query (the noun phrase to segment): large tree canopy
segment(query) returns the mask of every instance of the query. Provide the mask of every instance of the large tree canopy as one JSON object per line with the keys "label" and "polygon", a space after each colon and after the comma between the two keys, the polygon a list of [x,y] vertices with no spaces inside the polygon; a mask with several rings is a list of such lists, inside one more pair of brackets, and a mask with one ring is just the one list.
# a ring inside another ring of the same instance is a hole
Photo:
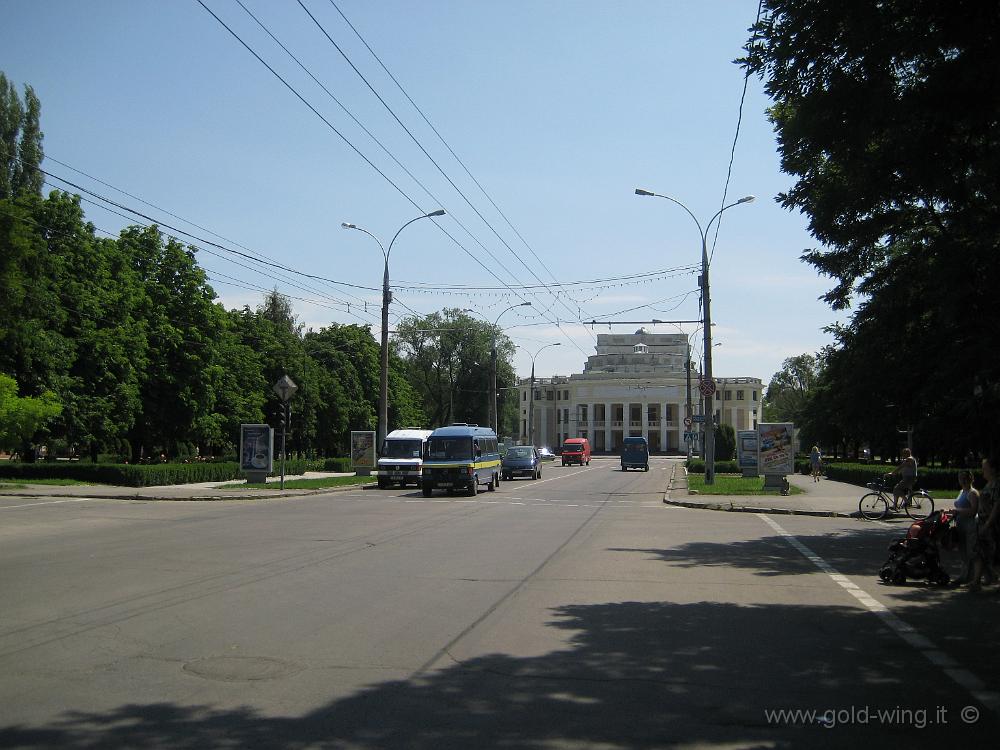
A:
{"label": "large tree canopy", "polygon": [[1000,410],[1000,359],[993,346],[1000,290],[1000,74],[996,51],[1000,42],[1000,5],[976,0],[868,0],[835,4],[822,0],[765,0],[762,20],[755,26],[743,64],[762,77],[774,104],[769,113],[777,131],[782,168],[797,179],[791,189],[777,198],[787,207],[807,214],[811,232],[822,244],[801,256],[835,283],[824,298],[835,308],[856,308],[849,325],[835,331],[839,347],[856,365],[838,370],[843,380],[824,384],[860,401],[868,413],[887,414],[924,436],[925,446],[938,451],[945,436],[934,428],[945,422],[943,410],[963,429],[957,444],[945,447],[959,456],[965,448],[996,449],[996,416]]}

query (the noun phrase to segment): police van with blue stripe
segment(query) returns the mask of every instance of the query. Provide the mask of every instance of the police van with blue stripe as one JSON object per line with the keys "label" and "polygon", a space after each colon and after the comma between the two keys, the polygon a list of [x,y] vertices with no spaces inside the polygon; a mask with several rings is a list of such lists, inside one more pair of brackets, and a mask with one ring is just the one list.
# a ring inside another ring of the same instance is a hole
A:
{"label": "police van with blue stripe", "polygon": [[493,429],[461,423],[457,423],[433,430],[426,443],[421,481],[423,497],[429,497],[434,489],[445,489],[450,495],[459,489],[474,497],[484,484],[489,491],[495,490],[500,484],[501,459],[497,436]]}

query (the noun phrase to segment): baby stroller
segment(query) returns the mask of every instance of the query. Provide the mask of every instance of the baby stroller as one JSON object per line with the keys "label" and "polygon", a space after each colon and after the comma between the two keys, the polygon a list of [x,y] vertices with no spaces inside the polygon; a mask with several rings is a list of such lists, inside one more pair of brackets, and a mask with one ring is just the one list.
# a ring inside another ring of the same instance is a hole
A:
{"label": "baby stroller", "polygon": [[950,582],[950,577],[940,564],[940,548],[951,546],[954,524],[954,510],[937,510],[924,519],[911,524],[905,538],[893,542],[889,548],[890,555],[879,571],[879,577],[883,582],[894,585],[902,584],[908,579],[925,579],[932,583],[944,586]]}

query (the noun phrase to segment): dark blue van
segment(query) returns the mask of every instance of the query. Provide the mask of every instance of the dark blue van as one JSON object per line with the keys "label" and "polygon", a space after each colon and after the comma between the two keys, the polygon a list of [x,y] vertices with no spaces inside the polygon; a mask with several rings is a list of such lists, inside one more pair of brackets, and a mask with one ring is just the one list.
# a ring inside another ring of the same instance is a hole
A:
{"label": "dark blue van", "polygon": [[482,484],[490,491],[494,491],[500,484],[501,460],[496,432],[489,428],[465,424],[453,424],[433,431],[426,441],[421,484],[423,497],[429,497],[436,488],[446,489],[450,495],[459,489],[474,497]]}
{"label": "dark blue van", "polygon": [[621,459],[621,467],[622,471],[632,468],[640,468],[645,471],[649,471],[649,457],[648,444],[646,439],[642,437],[625,437],[623,441]]}

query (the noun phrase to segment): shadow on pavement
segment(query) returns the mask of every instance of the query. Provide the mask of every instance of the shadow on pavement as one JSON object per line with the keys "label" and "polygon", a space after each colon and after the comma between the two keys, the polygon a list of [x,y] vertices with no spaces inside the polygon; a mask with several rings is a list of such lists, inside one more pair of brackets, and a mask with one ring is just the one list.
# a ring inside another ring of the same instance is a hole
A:
{"label": "shadow on pavement", "polygon": [[[472,658],[408,680],[376,684],[301,716],[271,716],[249,707],[231,709],[166,702],[124,705],[105,713],[66,712],[59,722],[45,727],[8,726],[0,730],[0,746],[26,748],[154,747],[159,748],[419,748],[650,748],[679,745],[751,748],[841,747],[850,742],[904,742],[983,741],[996,735],[997,723],[985,715],[974,727],[961,724],[957,713],[972,701],[867,613],[851,607],[780,605],[750,606],[716,603],[623,602],[557,607],[548,626],[571,632],[570,648],[524,658],[493,654]],[[765,709],[850,710],[897,710],[896,715],[851,724],[843,713],[829,727],[768,720]],[[941,725],[940,705],[950,723]]]}

